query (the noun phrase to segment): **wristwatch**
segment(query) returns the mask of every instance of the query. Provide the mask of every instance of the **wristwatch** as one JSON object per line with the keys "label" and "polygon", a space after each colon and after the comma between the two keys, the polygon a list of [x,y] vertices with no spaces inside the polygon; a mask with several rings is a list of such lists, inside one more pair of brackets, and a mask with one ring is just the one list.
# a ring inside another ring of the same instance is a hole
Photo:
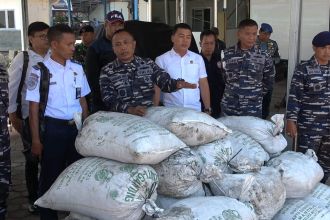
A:
{"label": "wristwatch", "polygon": [[212,112],[212,111],[211,107],[207,108],[204,108],[204,112],[207,113],[211,114]]}

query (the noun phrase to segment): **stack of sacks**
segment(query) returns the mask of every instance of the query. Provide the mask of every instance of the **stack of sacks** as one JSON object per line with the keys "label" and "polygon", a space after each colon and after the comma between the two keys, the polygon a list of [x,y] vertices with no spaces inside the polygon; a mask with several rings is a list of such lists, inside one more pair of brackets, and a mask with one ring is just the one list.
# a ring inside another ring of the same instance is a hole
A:
{"label": "stack of sacks", "polygon": [[271,119],[273,122],[250,116],[229,116],[217,119],[222,123],[230,128],[230,129],[237,130],[248,135],[258,142],[270,155],[279,153],[287,147],[287,141],[281,133],[283,129],[284,125],[284,115],[274,115]]}
{"label": "stack of sacks", "polygon": [[[42,207],[60,210],[71,211],[91,217],[99,219],[141,219],[146,213],[152,215],[161,211],[153,202],[156,198],[157,194],[156,190],[159,181],[158,176],[154,169],[148,165],[134,165],[137,164],[155,164],[160,162],[179,149],[187,147],[186,145],[170,132],[146,119],[136,116],[125,114],[110,112],[99,112],[92,115],[85,120],[83,127],[76,139],[76,146],[78,153],[88,157],[74,163],[61,174],[48,192],[35,203]],[[96,158],[91,156],[99,156],[107,159]]]}

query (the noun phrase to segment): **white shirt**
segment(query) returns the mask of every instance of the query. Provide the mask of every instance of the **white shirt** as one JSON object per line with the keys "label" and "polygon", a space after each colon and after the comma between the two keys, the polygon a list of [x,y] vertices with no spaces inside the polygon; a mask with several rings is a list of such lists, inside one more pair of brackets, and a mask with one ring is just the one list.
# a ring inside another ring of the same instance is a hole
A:
{"label": "white shirt", "polygon": [[[50,58],[44,61],[45,66],[48,68],[51,75],[47,106],[45,110],[45,115],[50,117],[60,119],[69,120],[73,119],[74,113],[79,112],[83,112],[79,100],[80,97],[83,97],[90,93],[90,88],[83,70],[82,66],[67,59],[65,66],[63,66]],[[39,87],[40,81],[40,70],[34,67],[29,77],[27,91],[26,100],[36,102],[40,101]],[[77,98],[77,89],[80,93]]]}
{"label": "white shirt", "polygon": [[[19,85],[21,80],[22,72],[23,68],[24,58],[23,52],[20,52],[20,53],[16,55],[11,64],[8,70],[9,80],[8,88],[9,90],[9,100],[8,113],[12,113],[16,111],[17,109],[17,96]],[[21,102],[22,106],[22,115],[23,119],[27,118],[29,114],[29,103],[26,99],[27,82],[32,66],[36,65],[38,62],[42,62],[50,57],[50,51],[48,51],[44,57],[36,53],[32,50],[29,49],[28,52],[29,59],[28,66],[26,73],[26,76],[25,81],[22,88],[22,94],[21,96],[22,98]]]}
{"label": "white shirt", "polygon": [[199,86],[199,79],[207,77],[204,61],[200,55],[195,53],[188,50],[186,54],[182,57],[172,49],[169,51],[156,58],[156,64],[167,72],[174,79],[182,78],[187,82],[197,84],[197,89],[182,89],[172,93],[162,93],[163,100],[163,104],[170,107],[179,106],[194,109],[201,112],[200,91]]}

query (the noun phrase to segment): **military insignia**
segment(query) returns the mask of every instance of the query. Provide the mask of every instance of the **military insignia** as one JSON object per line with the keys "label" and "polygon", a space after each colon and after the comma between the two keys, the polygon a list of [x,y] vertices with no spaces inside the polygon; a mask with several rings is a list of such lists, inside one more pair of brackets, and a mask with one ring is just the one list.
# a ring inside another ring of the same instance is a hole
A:
{"label": "military insignia", "polygon": [[56,85],[58,83],[56,82],[50,82],[50,85]]}
{"label": "military insignia", "polygon": [[39,80],[39,76],[37,74],[31,73],[29,76],[27,83],[27,89],[29,90],[33,90],[35,89],[37,85]]}
{"label": "military insignia", "polygon": [[193,60],[190,60],[190,64],[193,64]]}
{"label": "military insignia", "polygon": [[51,73],[49,73],[51,79],[53,76],[53,74]]}

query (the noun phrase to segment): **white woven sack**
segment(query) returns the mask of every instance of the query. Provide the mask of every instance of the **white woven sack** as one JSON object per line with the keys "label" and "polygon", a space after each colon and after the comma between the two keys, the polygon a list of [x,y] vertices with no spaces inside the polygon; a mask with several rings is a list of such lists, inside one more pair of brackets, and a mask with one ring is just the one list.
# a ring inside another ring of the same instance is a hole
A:
{"label": "white woven sack", "polygon": [[310,194],[303,198],[303,200],[321,207],[326,208],[330,210],[330,186],[326,185],[327,184],[318,183],[318,184],[311,194]]}
{"label": "white woven sack", "polygon": [[279,156],[274,158],[267,162],[267,166],[273,167],[281,173],[282,177],[282,181],[285,185],[287,194],[287,198],[302,198],[306,196],[311,193],[323,177],[324,173],[320,165],[316,161],[315,154],[313,150],[309,150],[304,154],[299,152],[287,151],[283,153]]}
{"label": "white woven sack", "polygon": [[119,162],[108,160],[101,158],[92,157],[85,158],[75,162],[63,171],[48,191],[34,203],[41,207],[57,210],[70,211],[101,220],[107,220],[111,219],[122,220],[138,220],[142,218],[146,212],[150,215],[163,211],[155,206],[156,192],[158,181],[157,173],[150,166],[144,165],[123,164]]}
{"label": "white woven sack", "polygon": [[173,133],[189,146],[197,146],[203,144],[209,143],[218,139],[222,138],[232,131],[215,119],[208,115],[204,113],[194,110],[186,108],[170,107],[152,107],[148,109],[146,114],[144,117],[158,124],[167,129]]}
{"label": "white woven sack", "polygon": [[328,209],[320,207],[309,202],[298,199],[287,199],[283,207],[276,215],[273,219],[274,220],[301,220],[299,219],[308,220],[329,220],[330,218],[330,212]]}
{"label": "white woven sack", "polygon": [[240,131],[246,134],[251,137],[255,140],[270,154],[275,154],[280,152],[285,149],[287,145],[287,141],[281,133],[283,129],[284,125],[284,115],[274,115],[271,121],[264,120],[256,117],[248,116],[230,116],[222,117],[218,119],[221,122],[226,126],[231,129]]}
{"label": "white woven sack", "polygon": [[262,148],[262,146],[249,136],[239,131],[233,130],[233,133],[228,135],[223,139],[229,141],[233,150],[232,156],[228,162],[229,165],[232,170],[239,173],[243,172],[247,172],[258,171],[263,166],[265,162],[269,160],[269,156],[267,152]]}
{"label": "white woven sack", "polygon": [[195,193],[202,188],[202,181],[207,181],[214,178],[218,177],[219,175],[216,169],[214,172],[203,172],[203,164],[199,156],[189,149],[191,148],[186,148],[178,151],[170,156],[159,164],[153,166],[157,173],[159,177],[159,184],[157,190],[158,193],[167,196],[175,198],[184,198],[189,196]]}
{"label": "white woven sack", "polygon": [[142,117],[126,114],[114,112],[97,112],[86,119],[81,130],[76,139],[75,145],[78,152],[85,156],[95,156],[107,158],[126,163],[143,164],[156,164],[163,160],[173,153],[182,148],[187,146],[173,134],[167,130]]}
{"label": "white woven sack", "polygon": [[[167,210],[164,213],[158,220],[205,220],[209,219],[211,220],[215,219],[248,220],[258,220],[254,212],[253,213],[253,208],[234,199],[226,197],[218,196],[212,197],[199,197],[189,198],[181,200],[174,204]],[[151,219],[150,218],[145,219]]]}
{"label": "white woven sack", "polygon": [[259,219],[267,220],[272,218],[282,207],[285,201],[286,196],[285,187],[281,181],[281,177],[279,172],[273,168],[266,167],[262,167],[261,170],[255,173],[239,174],[227,174],[223,176],[221,180],[215,180],[212,182],[210,182],[211,190],[215,195],[224,195],[233,198],[237,199],[242,202],[248,202],[252,204],[257,215]]}

